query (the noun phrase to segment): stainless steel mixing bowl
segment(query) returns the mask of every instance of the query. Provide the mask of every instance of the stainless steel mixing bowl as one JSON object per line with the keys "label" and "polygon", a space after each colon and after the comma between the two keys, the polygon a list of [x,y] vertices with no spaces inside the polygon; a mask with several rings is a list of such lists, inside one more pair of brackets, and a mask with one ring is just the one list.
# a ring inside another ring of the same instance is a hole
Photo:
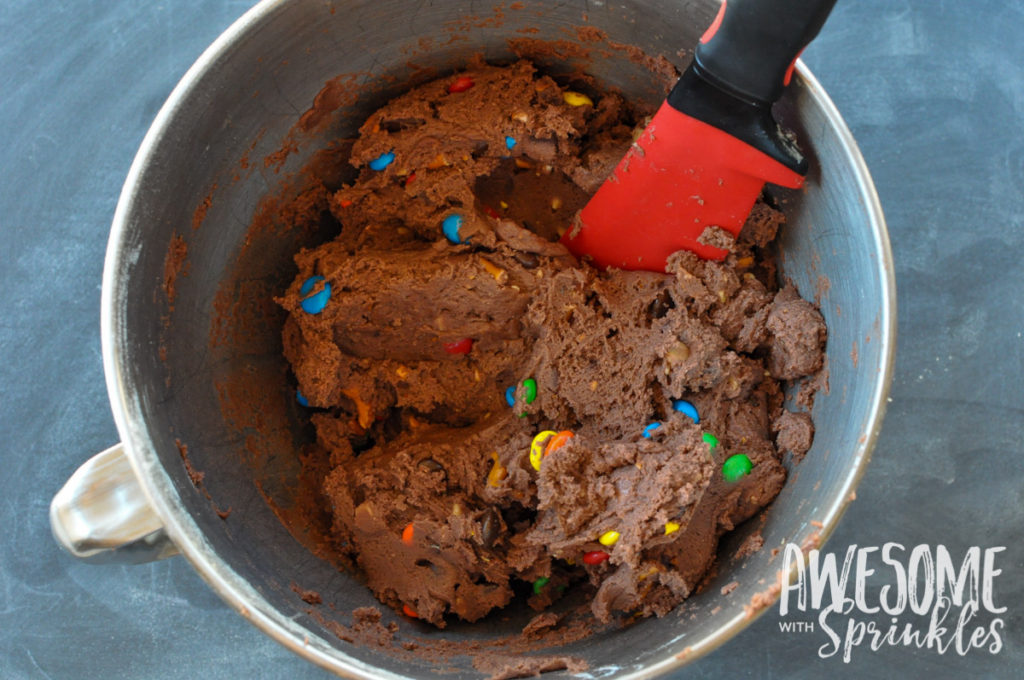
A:
{"label": "stainless steel mixing bowl", "polygon": [[[212,45],[177,86],[146,136],[125,184],[112,229],[103,282],[102,340],[109,393],[122,444],[90,460],[55,498],[51,515],[56,536],[79,557],[100,561],[157,559],[180,551],[231,607],[295,652],[339,674],[357,677],[425,677],[439,673],[430,660],[400,660],[376,648],[345,643],[313,616],[292,585],[321,593],[323,617],[348,624],[353,608],[376,604],[364,586],[311,553],[283,527],[269,505],[286,512],[297,472],[297,453],[308,438],[280,352],[280,313],[270,300],[296,273],[290,259],[297,248],[325,237],[314,224],[298,233],[250,227],[262,198],[284,192],[287,179],[332,139],[351,134],[369,112],[405,87],[417,68],[447,73],[477,52],[494,61],[511,59],[509,38],[559,41],[542,61],[555,72],[582,68],[630,97],[656,103],[663,93],[658,82],[619,42],[685,65],[679,47],[693,45],[716,11],[714,0],[523,1],[497,9],[483,2],[383,0],[267,0],[253,8]],[[716,580],[670,615],[593,636],[556,650],[586,660],[594,677],[650,677],[667,672],[725,642],[750,621],[752,600],[774,582],[781,563],[769,550],[789,542],[813,545],[831,533],[865,468],[880,426],[891,376],[895,326],[894,271],[884,221],[867,169],[845,124],[818,83],[802,64],[778,112],[799,138],[813,165],[806,189],[784,196],[790,223],[782,240],[784,274],[820,304],[828,325],[828,390],[819,394],[813,411],[818,430],[814,446],[768,512],[762,530],[766,549],[740,558],[733,555],[749,526],[723,544]],[[518,630],[523,616],[431,633],[385,609],[384,622],[399,621],[400,635],[485,641]],[[337,109],[307,133],[295,126],[327,83],[338,78],[319,100],[320,110]],[[608,40],[580,44],[579,25],[606,31]],[[469,657],[452,659],[462,678],[478,675]],[[346,100],[344,84],[359,84],[359,98]],[[739,585],[726,596],[719,587],[735,579]]]}

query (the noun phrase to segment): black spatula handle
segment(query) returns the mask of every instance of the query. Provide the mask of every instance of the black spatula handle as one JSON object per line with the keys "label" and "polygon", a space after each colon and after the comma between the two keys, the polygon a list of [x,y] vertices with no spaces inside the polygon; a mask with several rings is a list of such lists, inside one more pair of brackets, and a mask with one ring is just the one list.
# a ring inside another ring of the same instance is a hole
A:
{"label": "black spatula handle", "polygon": [[770,104],[780,97],[788,79],[793,63],[807,44],[817,35],[837,0],[726,0],[718,16],[696,49],[693,66],[697,74],[714,85],[752,104]]}

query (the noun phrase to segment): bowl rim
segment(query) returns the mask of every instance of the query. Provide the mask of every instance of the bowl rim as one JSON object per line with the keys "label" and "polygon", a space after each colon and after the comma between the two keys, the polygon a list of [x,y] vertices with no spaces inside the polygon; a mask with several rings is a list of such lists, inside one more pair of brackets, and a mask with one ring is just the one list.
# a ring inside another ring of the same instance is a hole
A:
{"label": "bowl rim", "polygon": [[[121,275],[138,255],[129,238],[131,216],[140,197],[139,182],[165,132],[206,72],[231,52],[233,45],[253,28],[266,21],[284,4],[279,0],[262,0],[234,22],[206,49],[176,85],[146,133],[125,180],[114,215],[104,263],[101,298],[101,340],[105,377],[114,419],[132,467],[151,506],[164,523],[167,534],[198,573],[225,602],[257,628],[293,652],[334,673],[351,678],[406,678],[366,663],[345,653],[275,609],[268,600],[217,555],[177,494],[172,479],[160,463],[155,446],[144,425],[144,409],[139,395],[129,382],[123,364],[128,344],[124,320],[128,291]],[[865,471],[880,432],[892,379],[896,341],[896,303],[895,272],[885,219],[870,173],[856,142],[831,99],[803,61],[796,60],[795,74],[837,135],[857,180],[857,190],[869,216],[869,229],[875,249],[876,272],[883,287],[878,326],[881,362],[880,373],[864,423],[865,436],[859,441],[842,486],[820,517],[822,525],[818,532],[822,543],[832,534]],[[771,604],[750,615],[740,613],[694,643],[668,652],[665,657],[618,677],[638,680],[662,676],[718,648],[760,616]]]}

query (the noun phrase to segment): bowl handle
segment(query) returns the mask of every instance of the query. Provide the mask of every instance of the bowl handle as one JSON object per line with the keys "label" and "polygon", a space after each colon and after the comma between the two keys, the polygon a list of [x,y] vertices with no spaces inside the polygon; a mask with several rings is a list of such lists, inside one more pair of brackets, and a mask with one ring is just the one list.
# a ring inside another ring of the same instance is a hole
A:
{"label": "bowl handle", "polygon": [[151,507],[131,467],[120,443],[91,458],[75,471],[63,487],[54,497],[50,507],[51,528],[56,541],[70,554],[86,562],[112,564],[135,564],[155,561],[178,554],[178,550],[166,534],[163,523]]}

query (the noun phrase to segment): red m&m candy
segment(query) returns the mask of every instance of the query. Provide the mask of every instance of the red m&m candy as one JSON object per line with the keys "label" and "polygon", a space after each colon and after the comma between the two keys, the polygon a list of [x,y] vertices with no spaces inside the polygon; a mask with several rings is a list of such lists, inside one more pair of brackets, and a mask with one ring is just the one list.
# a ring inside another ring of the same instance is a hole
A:
{"label": "red m&m candy", "polygon": [[463,339],[451,342],[443,343],[442,348],[443,346],[444,351],[450,354],[467,354],[471,351],[473,344],[473,339],[469,338],[463,338]]}
{"label": "red m&m candy", "polygon": [[458,93],[466,91],[473,87],[475,84],[472,78],[468,76],[458,76],[448,87],[448,93]]}

